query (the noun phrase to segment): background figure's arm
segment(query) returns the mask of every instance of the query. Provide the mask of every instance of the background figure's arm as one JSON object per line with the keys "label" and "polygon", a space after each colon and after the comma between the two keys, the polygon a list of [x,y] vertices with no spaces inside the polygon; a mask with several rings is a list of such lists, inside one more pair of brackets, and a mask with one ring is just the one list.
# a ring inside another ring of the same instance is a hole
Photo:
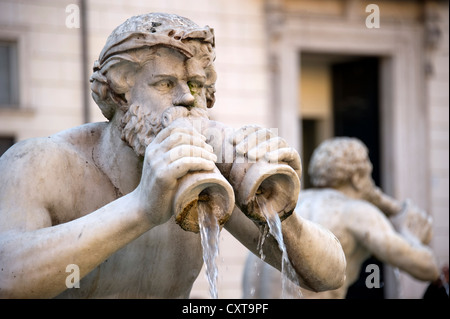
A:
{"label": "background figure's arm", "polygon": [[396,230],[400,232],[405,238],[410,238],[409,240],[414,241],[418,240],[424,244],[428,244],[431,240],[432,236],[432,218],[427,212],[421,209],[409,199],[402,202],[388,195],[384,194],[380,188],[374,186],[371,190],[367,192],[367,196],[364,199],[368,201],[377,207],[390,219]]}
{"label": "background figure's arm", "polygon": [[424,246],[429,244],[432,238],[433,233],[432,228],[432,217],[425,212],[425,211],[421,209],[410,200],[404,201],[402,209],[398,214],[390,218],[391,221],[395,229],[412,243],[418,242],[419,246],[421,242]]}
{"label": "background figure's arm", "polygon": [[401,212],[403,206],[401,202],[389,196],[383,192],[380,188],[374,185],[367,193],[367,195],[364,199],[375,205],[377,207],[388,217],[394,216]]}
{"label": "background figure's arm", "polygon": [[432,240],[432,218],[427,212],[421,209],[409,199],[402,202],[386,194],[379,188],[373,185],[373,187],[367,191],[367,194],[364,198],[382,211],[391,221],[395,229],[411,242],[415,242],[418,241],[426,245]]}
{"label": "background figure's arm", "polygon": [[396,231],[385,215],[372,205],[361,202],[353,203],[349,208],[349,215],[347,219],[348,228],[357,239],[361,245],[365,247],[375,256],[381,261],[398,268],[419,280],[426,281],[432,281],[439,277],[439,270],[435,258],[431,249],[417,240],[411,240]]}
{"label": "background figure's arm", "polygon": [[[297,273],[300,285],[303,288],[315,291],[321,291],[339,288],[343,284],[345,277],[346,262],[344,253],[340,244],[336,237],[329,231],[319,225],[299,217],[294,213],[281,223],[284,243],[285,243],[289,258]],[[261,234],[260,230],[257,225],[248,218],[236,207],[229,221],[225,224],[225,228],[251,251],[256,255],[261,257],[257,247]],[[264,240],[263,248],[264,260],[271,265],[281,271],[281,264],[282,254],[274,237],[270,236]]]}

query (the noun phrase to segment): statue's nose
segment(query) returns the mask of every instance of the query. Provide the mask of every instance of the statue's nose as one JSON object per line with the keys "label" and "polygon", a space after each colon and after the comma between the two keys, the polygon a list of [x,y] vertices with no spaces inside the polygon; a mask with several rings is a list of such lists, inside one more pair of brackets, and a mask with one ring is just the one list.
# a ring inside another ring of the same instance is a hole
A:
{"label": "statue's nose", "polygon": [[195,99],[190,90],[187,84],[182,84],[178,89],[173,101],[174,106],[181,106],[190,107],[194,106]]}

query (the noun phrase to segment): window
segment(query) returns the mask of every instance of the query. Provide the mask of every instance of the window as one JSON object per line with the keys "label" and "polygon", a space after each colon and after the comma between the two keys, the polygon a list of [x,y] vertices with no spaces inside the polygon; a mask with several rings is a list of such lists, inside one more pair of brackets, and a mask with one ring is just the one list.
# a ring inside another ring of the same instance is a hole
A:
{"label": "window", "polygon": [[18,107],[19,103],[18,72],[18,64],[17,60],[18,55],[17,48],[17,43],[12,41],[4,41],[0,40],[0,108],[9,108]]}

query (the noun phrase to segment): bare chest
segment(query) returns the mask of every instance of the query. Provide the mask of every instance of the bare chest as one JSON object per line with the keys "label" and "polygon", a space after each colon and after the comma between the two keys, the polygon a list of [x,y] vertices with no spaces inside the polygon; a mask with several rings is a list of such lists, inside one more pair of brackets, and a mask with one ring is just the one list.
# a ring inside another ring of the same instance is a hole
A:
{"label": "bare chest", "polygon": [[[114,253],[81,280],[79,288],[69,288],[58,297],[77,298],[188,298],[192,285],[200,272],[203,264],[201,240],[199,234],[185,231],[171,219],[166,223],[152,229]],[[77,165],[71,170],[69,179],[61,185],[68,185],[63,195],[57,196],[59,202],[52,218],[58,223],[67,222],[91,213],[129,192],[130,188],[123,192],[117,186],[101,169],[89,162],[84,165],[82,172],[75,167],[82,167]]]}

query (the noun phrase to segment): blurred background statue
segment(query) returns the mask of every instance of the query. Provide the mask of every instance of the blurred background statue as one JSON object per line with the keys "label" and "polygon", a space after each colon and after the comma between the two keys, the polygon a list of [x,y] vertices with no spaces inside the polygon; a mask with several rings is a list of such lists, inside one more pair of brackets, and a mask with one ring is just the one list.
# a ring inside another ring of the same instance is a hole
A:
{"label": "blurred background statue", "polygon": [[[295,211],[297,215],[322,225],[334,233],[342,245],[347,260],[346,281],[339,289],[316,293],[304,290],[302,295],[306,298],[345,298],[348,289],[359,277],[362,264],[371,256],[404,272],[419,280],[433,282],[439,279],[440,272],[431,249],[427,246],[432,238],[432,218],[410,200],[399,201],[385,194],[376,186],[371,177],[372,165],[368,156],[368,148],[357,138],[337,137],[322,142],[314,151],[310,163],[309,172],[313,189],[301,190]],[[279,281],[280,275],[273,268],[260,262],[254,255],[248,255],[243,281],[244,298],[279,298],[281,294]],[[369,288],[380,288],[377,265],[368,265],[366,284]]]}

